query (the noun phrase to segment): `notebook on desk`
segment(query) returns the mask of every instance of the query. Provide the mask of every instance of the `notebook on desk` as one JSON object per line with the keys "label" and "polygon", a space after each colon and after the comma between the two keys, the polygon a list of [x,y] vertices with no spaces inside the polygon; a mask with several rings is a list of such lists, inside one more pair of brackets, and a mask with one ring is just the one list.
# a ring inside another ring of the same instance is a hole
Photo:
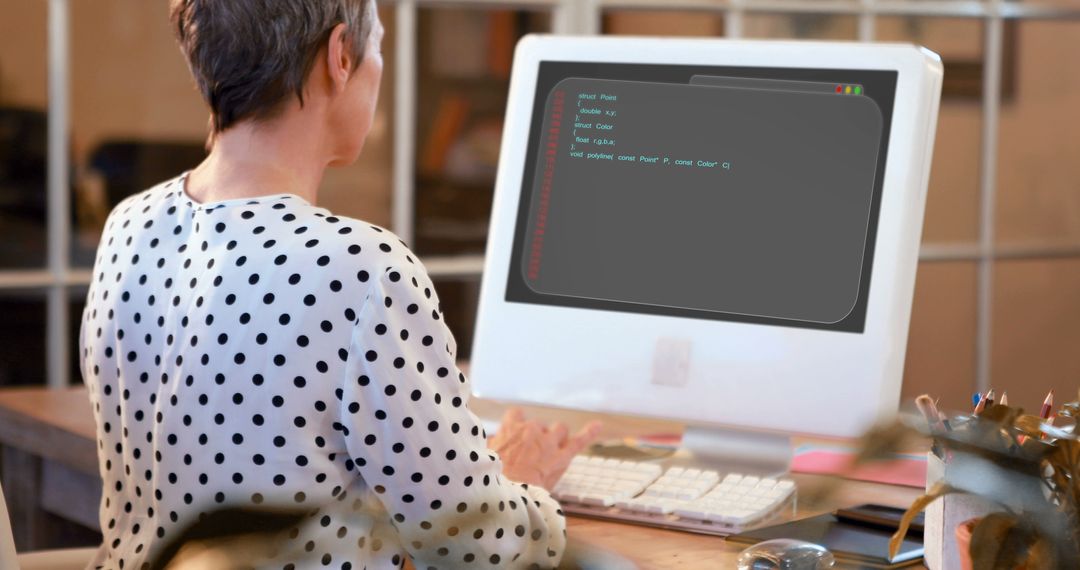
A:
{"label": "notebook on desk", "polygon": [[808,541],[827,548],[841,562],[866,568],[885,569],[902,568],[918,564],[923,558],[922,536],[910,532],[901,545],[898,555],[890,560],[888,556],[889,540],[895,530],[841,519],[833,514],[825,514],[818,516],[761,528],[730,536],[726,540],[731,543],[749,545],[772,539],[787,538]]}

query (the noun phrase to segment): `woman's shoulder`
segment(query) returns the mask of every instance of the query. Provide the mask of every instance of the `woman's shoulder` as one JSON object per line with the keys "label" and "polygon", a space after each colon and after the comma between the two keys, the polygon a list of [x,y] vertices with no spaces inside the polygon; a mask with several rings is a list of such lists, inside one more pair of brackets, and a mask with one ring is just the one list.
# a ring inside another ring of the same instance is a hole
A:
{"label": "woman's shoulder", "polygon": [[305,264],[309,272],[299,278],[308,283],[318,282],[318,288],[376,301],[370,305],[372,312],[390,311],[391,303],[413,314],[422,309],[436,320],[441,320],[441,309],[434,285],[424,265],[403,239],[389,229],[361,219],[335,214],[326,209],[311,205],[294,203],[287,209],[281,209],[279,218],[291,213],[297,217],[289,227],[306,229],[301,240],[289,239],[288,231],[278,227],[278,236],[290,242],[289,260],[298,254],[306,258]]}
{"label": "woman's shoulder", "polygon": [[[362,219],[341,215],[337,215],[323,208],[311,205],[304,205],[299,208],[298,217],[303,212],[311,222],[310,236],[304,243],[305,247],[318,239],[319,245],[328,245],[330,250],[346,253],[344,257],[354,259],[370,272],[374,271],[379,274],[371,276],[377,278],[395,271],[429,281],[425,267],[416,254],[401,238],[390,229]],[[331,264],[333,260],[320,259],[316,261]]]}
{"label": "woman's shoulder", "polygon": [[295,195],[260,201],[261,211],[256,211],[250,221],[263,226],[260,237],[277,242],[271,251],[287,250],[288,257],[301,256],[311,259],[310,270],[324,278],[338,278],[342,275],[355,276],[360,283],[374,284],[383,278],[395,273],[413,278],[429,287],[431,282],[424,265],[404,240],[390,229],[363,219],[337,214],[326,208],[309,203]]}

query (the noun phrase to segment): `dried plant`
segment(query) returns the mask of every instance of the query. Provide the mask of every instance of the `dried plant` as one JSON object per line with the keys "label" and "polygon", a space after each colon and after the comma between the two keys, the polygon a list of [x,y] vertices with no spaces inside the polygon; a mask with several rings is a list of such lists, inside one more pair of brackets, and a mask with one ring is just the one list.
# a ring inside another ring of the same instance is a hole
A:
{"label": "dried plant", "polygon": [[983,517],[973,529],[970,551],[974,568],[1011,569],[1022,566],[1030,570],[1066,568],[1080,568],[1080,439],[1077,434],[1077,422],[1080,417],[1080,398],[1061,407],[1053,423],[1015,407],[991,404],[978,414],[957,416],[948,421],[950,429],[927,427],[925,423],[908,416],[894,424],[875,428],[864,437],[854,464],[859,465],[889,458],[901,449],[908,449],[912,437],[930,435],[933,439],[933,449],[947,460],[946,477],[911,505],[891,543],[892,554],[897,551],[912,519],[930,504],[945,495],[960,493],[975,495],[999,507],[1000,511]]}
{"label": "dried plant", "polygon": [[[287,530],[300,528],[306,522],[316,521],[321,509],[297,510],[293,508],[261,508],[231,507],[206,513],[161,548],[145,567],[154,570],[203,570],[207,569],[252,570],[265,566],[269,553],[290,551],[302,558],[301,546],[284,539]],[[586,543],[570,535],[567,540],[566,549],[556,570],[635,570],[639,566],[615,552]],[[388,527],[393,525],[382,506],[376,502],[353,502],[354,512],[361,512],[377,518]],[[487,515],[477,512],[455,517],[455,524],[466,526],[479,526],[484,524]]]}

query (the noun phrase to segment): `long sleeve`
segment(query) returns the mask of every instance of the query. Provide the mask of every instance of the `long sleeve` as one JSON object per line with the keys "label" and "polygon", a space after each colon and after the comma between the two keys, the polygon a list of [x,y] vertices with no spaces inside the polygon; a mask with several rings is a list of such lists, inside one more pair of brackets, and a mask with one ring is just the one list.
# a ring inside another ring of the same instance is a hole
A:
{"label": "long sleeve", "polygon": [[472,563],[481,567],[547,568],[557,566],[565,547],[565,520],[557,502],[543,489],[511,481],[501,475],[502,461],[489,447],[479,419],[468,409],[469,383],[454,363],[455,343],[444,321],[430,280],[419,263],[390,268],[373,283],[352,336],[341,410],[349,454],[365,481],[382,502],[417,568],[466,567]]}

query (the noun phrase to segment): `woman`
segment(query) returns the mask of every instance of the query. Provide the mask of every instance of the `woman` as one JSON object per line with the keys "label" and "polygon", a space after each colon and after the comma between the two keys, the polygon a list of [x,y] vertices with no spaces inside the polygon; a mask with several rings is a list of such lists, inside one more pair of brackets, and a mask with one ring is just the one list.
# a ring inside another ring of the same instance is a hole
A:
{"label": "woman", "polygon": [[416,256],[387,230],[313,206],[324,168],[354,162],[371,125],[382,69],[379,47],[383,32],[371,0],[172,0],[173,29],[211,114],[211,154],[196,169],[125,200],[111,213],[100,245],[82,327],[82,365],[97,420],[102,479],[101,523],[105,539],[93,568],[142,568],[167,541],[206,512],[227,506],[312,508],[314,514],[252,565],[270,568],[329,567],[347,569],[400,567],[409,556],[417,567],[552,567],[559,562],[565,543],[565,523],[558,505],[546,491],[599,429],[593,424],[571,437],[563,425],[544,427],[510,411],[490,449],[479,420],[467,410],[468,382],[455,366],[456,345],[442,318],[432,283]]}

